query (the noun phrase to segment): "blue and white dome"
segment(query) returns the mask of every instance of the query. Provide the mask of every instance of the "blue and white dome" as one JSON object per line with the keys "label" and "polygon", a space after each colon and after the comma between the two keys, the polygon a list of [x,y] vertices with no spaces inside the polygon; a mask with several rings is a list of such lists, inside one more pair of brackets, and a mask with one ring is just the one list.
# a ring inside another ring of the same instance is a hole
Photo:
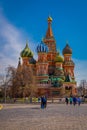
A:
{"label": "blue and white dome", "polygon": [[37,51],[38,53],[43,52],[47,53],[48,52],[48,48],[46,44],[42,41],[41,42],[37,47]]}

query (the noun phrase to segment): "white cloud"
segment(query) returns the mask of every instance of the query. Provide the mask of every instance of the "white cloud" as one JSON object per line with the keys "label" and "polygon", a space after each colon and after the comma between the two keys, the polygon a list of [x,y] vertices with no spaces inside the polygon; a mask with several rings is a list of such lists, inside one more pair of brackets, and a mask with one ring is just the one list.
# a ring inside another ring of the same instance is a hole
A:
{"label": "white cloud", "polygon": [[1,28],[0,33],[0,51],[1,49],[0,54],[0,73],[4,73],[3,72],[6,66],[7,67],[8,65],[12,65],[16,66],[17,65],[17,61],[20,54],[21,49],[23,48],[24,40],[21,32],[7,21],[1,13],[0,15],[0,30]]}
{"label": "white cloud", "polygon": [[[0,74],[4,72],[5,68],[9,66],[7,65],[17,66],[18,62],[18,59],[20,55],[20,53],[25,46],[25,41],[26,43],[25,39],[27,38],[25,38],[23,33],[22,31],[18,29],[10,23],[8,21],[3,15],[2,11],[0,9],[0,51],[1,49],[0,54]],[[34,50],[35,46],[35,43],[30,39],[28,41],[29,43],[29,47],[32,49],[30,50]]]}
{"label": "white cloud", "polygon": [[81,80],[87,80],[87,60],[80,60],[74,59],[75,63],[75,74],[76,80],[78,83],[79,84]]}

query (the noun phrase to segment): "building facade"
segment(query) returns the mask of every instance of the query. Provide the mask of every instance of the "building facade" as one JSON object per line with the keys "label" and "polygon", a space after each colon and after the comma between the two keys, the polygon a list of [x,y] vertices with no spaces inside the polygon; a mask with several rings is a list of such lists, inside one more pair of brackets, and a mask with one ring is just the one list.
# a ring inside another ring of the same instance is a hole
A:
{"label": "building facade", "polygon": [[53,34],[51,25],[52,23],[52,18],[50,17],[48,17],[48,26],[47,31],[45,36],[38,46],[36,47],[38,56],[38,58],[36,61],[33,57],[33,53],[28,46],[28,43],[26,43],[26,45],[24,49],[22,50],[21,54],[22,62],[22,66],[25,65],[29,66],[33,70],[37,80],[38,88],[38,93],[43,93],[48,95],[49,96],[56,96],[60,95],[63,96],[67,95],[67,96],[71,95],[75,95],[77,94],[76,87],[76,83],[75,79],[74,72],[75,65],[72,59],[72,50],[67,42],[62,52],[63,56],[61,56],[59,50],[57,50],[56,46],[56,42]]}

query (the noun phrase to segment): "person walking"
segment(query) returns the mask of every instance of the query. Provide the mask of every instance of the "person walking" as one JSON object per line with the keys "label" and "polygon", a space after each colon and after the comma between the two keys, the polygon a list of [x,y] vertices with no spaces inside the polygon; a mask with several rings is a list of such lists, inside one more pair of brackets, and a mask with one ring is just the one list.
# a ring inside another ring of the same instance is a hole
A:
{"label": "person walking", "polygon": [[72,95],[69,99],[70,105],[72,105],[73,101]]}
{"label": "person walking", "polygon": [[77,102],[80,107],[81,101],[80,96],[79,98],[78,96],[77,101]]}
{"label": "person walking", "polygon": [[43,96],[41,98],[41,107],[42,109],[46,108],[46,104],[47,106],[46,102],[47,104],[46,98],[47,97]]}
{"label": "person walking", "polygon": [[77,102],[77,100],[75,96],[73,98],[73,105],[75,106]]}
{"label": "person walking", "polygon": [[68,97],[65,98],[66,105],[68,105],[69,99],[68,101]]}
{"label": "person walking", "polygon": [[41,107],[43,110],[44,106],[43,99],[44,97],[42,95],[41,100]]}
{"label": "person walking", "polygon": [[47,106],[47,98],[48,97],[44,96],[44,108],[48,107]]}

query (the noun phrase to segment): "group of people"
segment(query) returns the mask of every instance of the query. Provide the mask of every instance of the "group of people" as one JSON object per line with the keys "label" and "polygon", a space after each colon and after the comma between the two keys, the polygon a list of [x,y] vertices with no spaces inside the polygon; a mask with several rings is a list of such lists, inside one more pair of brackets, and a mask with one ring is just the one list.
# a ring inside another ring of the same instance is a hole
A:
{"label": "group of people", "polygon": [[[72,96],[70,97],[65,97],[65,101],[68,106],[68,104],[72,105],[73,103],[74,107],[77,103],[80,107],[81,102],[81,98],[80,97]],[[45,96],[43,96],[40,98],[41,102],[41,109],[43,109],[47,107],[47,97]]]}
{"label": "group of people", "polygon": [[46,108],[47,104],[47,100],[46,96],[42,96],[41,99],[41,107],[42,109]]}
{"label": "group of people", "polygon": [[75,107],[76,104],[80,105],[81,103],[81,99],[82,98],[73,96],[72,98],[72,96],[68,98],[67,96],[65,99],[65,101],[68,106],[68,104],[72,105],[72,103]]}

